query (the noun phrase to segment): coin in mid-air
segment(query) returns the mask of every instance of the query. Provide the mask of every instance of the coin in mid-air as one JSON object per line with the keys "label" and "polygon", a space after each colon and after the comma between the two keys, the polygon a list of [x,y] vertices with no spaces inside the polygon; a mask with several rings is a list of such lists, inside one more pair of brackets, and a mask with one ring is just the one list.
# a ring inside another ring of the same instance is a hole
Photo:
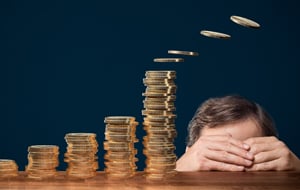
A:
{"label": "coin in mid-air", "polygon": [[241,25],[245,27],[254,28],[260,28],[260,24],[259,24],[256,22],[247,18],[242,17],[238,16],[232,16],[230,17],[231,21],[232,21],[237,24]]}
{"label": "coin in mid-air", "polygon": [[152,61],[157,62],[184,62],[184,59],[182,58],[156,58]]}
{"label": "coin in mid-air", "polygon": [[188,51],[174,50],[168,50],[168,54],[184,55],[191,56],[197,56],[200,54],[198,52]]}
{"label": "coin in mid-air", "polygon": [[199,33],[202,35],[208,37],[222,39],[230,39],[231,37],[230,35],[223,33],[211,31],[205,30],[203,30]]}

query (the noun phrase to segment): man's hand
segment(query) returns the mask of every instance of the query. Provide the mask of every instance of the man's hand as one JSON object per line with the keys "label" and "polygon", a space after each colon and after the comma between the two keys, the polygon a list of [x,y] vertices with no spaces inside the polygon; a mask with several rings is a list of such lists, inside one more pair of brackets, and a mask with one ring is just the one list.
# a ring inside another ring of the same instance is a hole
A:
{"label": "man's hand", "polygon": [[209,171],[213,170],[226,171],[244,171],[245,167],[250,167],[253,163],[253,155],[247,151],[251,148],[249,146],[241,141],[234,139],[229,135],[225,136],[202,136],[195,142],[193,146],[189,148],[181,158],[177,161],[176,166],[176,171]]}
{"label": "man's hand", "polygon": [[255,138],[250,138],[243,142],[250,146],[250,151],[254,156],[254,161],[252,166],[245,169],[248,171],[260,171],[275,170],[279,171],[286,170],[296,170],[300,171],[300,161],[295,154],[291,151],[289,149],[283,142],[279,140],[275,137],[253,137]]}

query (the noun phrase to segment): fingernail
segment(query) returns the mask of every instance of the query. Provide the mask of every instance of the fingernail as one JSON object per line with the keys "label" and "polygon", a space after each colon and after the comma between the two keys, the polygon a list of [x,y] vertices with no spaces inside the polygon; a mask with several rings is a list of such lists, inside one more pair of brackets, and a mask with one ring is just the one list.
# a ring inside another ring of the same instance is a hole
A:
{"label": "fingernail", "polygon": [[240,171],[244,171],[245,168],[242,166],[238,166],[238,170]]}
{"label": "fingernail", "polygon": [[246,160],[244,160],[247,166],[250,166],[252,163],[252,161]]}
{"label": "fingernail", "polygon": [[249,145],[245,144],[243,144],[243,146],[245,149],[249,149],[251,147]]}
{"label": "fingernail", "polygon": [[247,152],[247,157],[251,159],[255,156],[250,152]]}

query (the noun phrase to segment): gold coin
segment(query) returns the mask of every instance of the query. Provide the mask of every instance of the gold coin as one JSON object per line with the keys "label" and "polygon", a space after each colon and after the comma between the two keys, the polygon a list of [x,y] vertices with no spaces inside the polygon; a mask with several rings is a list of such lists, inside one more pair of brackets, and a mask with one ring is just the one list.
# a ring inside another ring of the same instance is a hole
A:
{"label": "gold coin", "polygon": [[156,58],[152,61],[157,62],[184,62],[184,59],[182,58]]}
{"label": "gold coin", "polygon": [[143,144],[147,149],[148,150],[175,150],[176,148],[174,144],[172,143],[151,143],[145,142],[147,143],[143,143]]}
{"label": "gold coin", "polygon": [[175,139],[172,138],[160,137],[153,137],[145,136],[143,137],[144,141],[149,142],[171,142]]}
{"label": "gold coin", "polygon": [[58,146],[54,145],[33,145],[28,147],[28,152],[58,152],[59,148]]}
{"label": "gold coin", "polygon": [[112,133],[127,134],[131,134],[136,132],[136,128],[125,128],[111,127],[107,127],[106,126],[105,133]]}
{"label": "gold coin", "polygon": [[163,85],[170,86],[175,85],[174,81],[162,80],[163,81],[157,80],[144,79],[143,82],[143,83],[145,86],[158,85]]}
{"label": "gold coin", "polygon": [[163,115],[172,116],[174,115],[172,111],[160,110],[152,110],[148,109],[146,110],[142,110],[142,115]]}
{"label": "gold coin", "polygon": [[0,159],[0,165],[10,165],[15,164],[15,161],[10,159]]}
{"label": "gold coin", "polygon": [[94,133],[69,133],[65,135],[65,139],[66,137],[68,140],[69,136],[71,138],[86,138],[84,137],[92,138],[96,138],[96,134]]}
{"label": "gold coin", "polygon": [[175,122],[160,122],[154,121],[154,122],[146,120],[146,121],[143,122],[144,127],[155,128],[155,127],[162,128],[174,128],[176,127]]}
{"label": "gold coin", "polygon": [[118,128],[125,129],[123,128],[131,129],[135,129],[138,124],[138,122],[133,122],[129,124],[107,124],[105,125],[107,129],[108,128]]}
{"label": "gold coin", "polygon": [[136,164],[134,163],[138,161],[138,158],[134,157],[131,159],[127,159],[119,160],[121,159],[115,160],[108,160],[110,161],[107,160],[108,163],[117,164]]}
{"label": "gold coin", "polygon": [[174,95],[169,95],[171,96],[163,97],[158,97],[160,98],[154,97],[145,97],[144,101],[145,99],[145,101],[156,102],[171,102],[169,101],[174,102],[176,100],[176,96]]}
{"label": "gold coin", "polygon": [[151,88],[150,90],[149,86],[145,91],[145,94],[165,94],[169,95],[169,94],[171,95],[176,93],[176,89],[165,90],[161,89],[157,89]]}
{"label": "gold coin", "polygon": [[170,100],[165,101],[165,99],[160,99],[156,98],[152,99],[149,100],[149,98],[145,98],[145,100],[143,100],[144,105],[152,105],[167,106],[175,106],[174,101],[170,101]]}
{"label": "gold coin", "polygon": [[167,172],[169,173],[147,173],[145,174],[146,180],[153,181],[159,181],[170,178],[174,177],[176,175],[176,171],[172,172],[174,173]]}
{"label": "gold coin", "polygon": [[154,131],[172,131],[177,130],[173,127],[158,126],[154,126],[146,125],[142,128],[145,130],[150,133]]}
{"label": "gold coin", "polygon": [[176,107],[171,105],[170,106],[166,105],[152,104],[144,104],[144,108],[147,110],[159,110],[172,111],[176,111]]}
{"label": "gold coin", "polygon": [[103,170],[106,172],[111,173],[128,172],[135,172],[137,168],[137,166],[131,166],[121,167],[117,165],[116,166],[112,165],[108,165],[110,166],[105,166],[107,167]]}
{"label": "gold coin", "polygon": [[182,55],[193,56],[197,56],[200,54],[198,52],[188,51],[173,50],[168,50],[168,53],[171,54]]}
{"label": "gold coin", "polygon": [[231,37],[230,35],[223,33],[211,31],[205,30],[203,30],[199,33],[202,34],[204,36],[213,38],[224,39],[230,39]]}
{"label": "gold coin", "polygon": [[106,154],[110,155],[115,154],[121,154],[119,155],[124,154],[135,154],[133,155],[137,154],[137,149],[132,149],[134,150],[126,151],[121,151],[119,152],[118,150],[118,152],[110,150],[108,150],[107,149]]}
{"label": "gold coin", "polygon": [[150,71],[146,71],[145,74],[146,77],[165,77],[172,76],[170,77],[176,76],[176,71],[172,70],[174,71],[170,70],[172,71],[162,70],[154,70]]}
{"label": "gold coin", "polygon": [[238,16],[232,16],[230,17],[231,21],[233,21],[235,23],[240,25],[243,26],[251,28],[260,28],[260,24],[259,24],[256,22],[247,18],[242,17]]}
{"label": "gold coin", "polygon": [[107,116],[109,117],[105,117],[104,121],[105,123],[114,124],[129,124],[135,122],[135,117],[129,116]]}
{"label": "gold coin", "polygon": [[105,166],[109,168],[112,167],[120,167],[127,168],[131,168],[136,166],[135,162],[120,163],[116,163],[115,161],[115,163],[109,162],[105,161],[107,162],[104,162]]}
{"label": "gold coin", "polygon": [[108,136],[115,135],[126,136],[130,136],[135,137],[135,133],[136,131],[135,130],[129,131],[124,131],[126,132],[122,131],[113,131],[105,130],[105,134],[110,135]]}
{"label": "gold coin", "polygon": [[153,97],[166,97],[174,93],[161,93],[155,92],[157,93],[142,93],[142,96]]}

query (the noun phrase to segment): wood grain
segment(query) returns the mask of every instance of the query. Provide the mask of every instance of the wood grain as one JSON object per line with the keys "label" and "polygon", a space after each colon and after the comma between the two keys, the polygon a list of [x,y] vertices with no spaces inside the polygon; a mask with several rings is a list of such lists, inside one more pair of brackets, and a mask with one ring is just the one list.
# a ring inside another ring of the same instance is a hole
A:
{"label": "wood grain", "polygon": [[120,189],[124,190],[129,189],[144,189],[148,190],[155,189],[182,189],[186,190],[193,189],[221,189],[225,190],[238,189],[248,190],[249,189],[265,189],[263,190],[272,189],[300,189],[300,172],[191,172],[179,173],[174,177],[164,181],[152,182],[146,181],[141,171],[133,178],[125,180],[115,180],[107,179],[104,172],[98,172],[96,177],[86,180],[72,180],[65,177],[65,172],[59,172],[59,175],[55,179],[42,181],[27,179],[24,172],[20,172],[19,178],[11,179],[0,179],[0,189],[30,189],[37,190],[35,189],[52,190],[82,190],[107,189],[109,190]]}

